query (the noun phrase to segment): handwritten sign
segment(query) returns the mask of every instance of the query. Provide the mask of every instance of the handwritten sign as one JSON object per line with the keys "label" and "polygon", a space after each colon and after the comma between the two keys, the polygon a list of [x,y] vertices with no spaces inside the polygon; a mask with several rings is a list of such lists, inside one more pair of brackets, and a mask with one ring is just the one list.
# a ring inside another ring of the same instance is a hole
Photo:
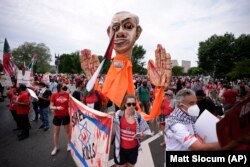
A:
{"label": "handwritten sign", "polygon": [[0,75],[0,82],[3,87],[8,87],[12,86],[12,82],[10,76],[6,75]]}
{"label": "handwritten sign", "polygon": [[31,78],[30,75],[31,72],[29,71],[25,71],[23,72],[22,70],[18,70],[17,77],[17,84],[21,84],[22,82],[22,84],[29,85],[30,83]]}
{"label": "handwritten sign", "polygon": [[71,121],[70,125],[71,129],[71,140],[70,144],[71,148],[71,154],[75,162],[78,167],[85,166],[85,167],[89,166],[104,167],[108,165],[108,160],[109,152],[111,137],[111,132],[113,121],[112,117],[105,113],[100,112],[88,107],[75,99],[71,95],[70,100],[70,113]]}

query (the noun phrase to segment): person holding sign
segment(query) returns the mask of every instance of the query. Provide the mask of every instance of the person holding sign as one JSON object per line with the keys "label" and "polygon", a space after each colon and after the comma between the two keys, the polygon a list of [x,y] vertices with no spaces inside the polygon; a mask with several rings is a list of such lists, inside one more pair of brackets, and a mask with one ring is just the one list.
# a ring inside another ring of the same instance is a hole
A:
{"label": "person holding sign", "polygon": [[196,120],[199,115],[200,110],[196,103],[197,103],[197,99],[195,93],[195,92],[190,89],[181,89],[176,95],[176,107],[174,110],[166,120],[165,132],[166,146],[166,151],[183,151],[188,150],[192,151],[197,150],[218,150],[221,148],[218,142],[210,143],[204,143],[203,141],[196,132],[195,123]]}
{"label": "person holding sign", "polygon": [[146,135],[150,135],[151,133],[150,129],[147,123],[143,117],[136,111],[136,98],[133,94],[129,94],[125,96],[123,101],[121,105],[121,110],[118,110],[115,114],[114,120],[115,140],[115,145],[114,160],[117,166],[118,165],[124,165],[131,166],[131,167],[135,165],[137,161],[139,145],[139,139],[144,137]]}

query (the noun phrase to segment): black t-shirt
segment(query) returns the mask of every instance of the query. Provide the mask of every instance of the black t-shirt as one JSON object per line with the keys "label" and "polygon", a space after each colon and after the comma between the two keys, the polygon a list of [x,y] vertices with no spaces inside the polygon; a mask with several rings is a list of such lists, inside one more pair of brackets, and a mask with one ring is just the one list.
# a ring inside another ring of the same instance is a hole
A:
{"label": "black t-shirt", "polygon": [[81,92],[77,90],[75,90],[72,95],[72,96],[78,100],[79,102],[81,99]]}
{"label": "black t-shirt", "polygon": [[[39,98],[39,106],[40,108],[44,108],[49,107],[50,103],[50,100],[46,100]],[[47,98],[49,98],[52,94],[52,92],[51,91],[47,89],[48,90],[44,90],[46,91],[42,94],[42,97]]]}
{"label": "black t-shirt", "polygon": [[214,103],[210,98],[206,97],[207,98],[204,98],[200,101],[197,102],[197,104],[200,109],[200,114],[199,114],[200,116],[205,109],[206,109],[213,114],[215,114],[213,113],[217,110],[215,105]]}

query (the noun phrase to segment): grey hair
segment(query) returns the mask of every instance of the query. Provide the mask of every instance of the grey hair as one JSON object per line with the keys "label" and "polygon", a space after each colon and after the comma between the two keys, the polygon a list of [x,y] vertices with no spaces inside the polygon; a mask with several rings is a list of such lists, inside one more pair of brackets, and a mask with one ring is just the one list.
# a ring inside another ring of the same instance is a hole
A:
{"label": "grey hair", "polygon": [[190,96],[191,95],[196,96],[194,91],[190,89],[181,89],[181,90],[177,92],[175,99],[175,104],[177,108],[183,101],[186,96]]}

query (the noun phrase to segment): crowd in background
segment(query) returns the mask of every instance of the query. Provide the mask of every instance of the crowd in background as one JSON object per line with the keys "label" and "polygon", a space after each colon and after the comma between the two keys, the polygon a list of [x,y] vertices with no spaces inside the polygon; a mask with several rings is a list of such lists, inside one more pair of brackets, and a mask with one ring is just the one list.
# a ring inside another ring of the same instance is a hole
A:
{"label": "crowd in background", "polygon": [[[107,108],[113,106],[112,102],[102,94],[101,90],[105,79],[104,75],[99,76],[93,89],[89,93],[85,90],[88,79],[83,75],[49,75],[49,82],[43,82],[43,75],[35,75],[34,80],[30,85],[16,84],[16,79],[12,77],[13,86],[7,89],[7,94],[9,101],[9,108],[17,127],[13,130],[21,130],[21,132],[18,136],[18,140],[22,140],[29,137],[30,121],[38,121],[39,118],[41,122],[39,129],[46,131],[51,127],[48,117],[48,113],[52,110],[55,110],[53,122],[54,130],[54,140],[55,146],[51,154],[52,155],[56,155],[58,148],[58,136],[61,125],[64,125],[68,140],[70,139],[69,128],[69,116],[66,104],[60,104],[57,102],[57,98],[63,96],[68,104],[69,94],[86,105],[90,107],[103,112],[107,112]],[[216,116],[222,116],[232,107],[246,97],[250,95],[250,79],[237,80],[233,81],[228,81],[221,79],[214,79],[207,77],[197,77],[184,76],[180,77],[173,77],[169,86],[165,91],[160,113],[160,116],[156,119],[161,130],[165,123],[165,118],[175,109],[175,95],[181,90],[186,89],[190,89],[195,92],[197,99],[197,104],[200,109],[200,114],[206,109]],[[154,101],[154,91],[155,87],[145,76],[133,75],[134,86],[136,90],[136,99],[139,103],[143,111],[148,114],[150,113],[150,109]],[[32,98],[27,91],[27,87],[34,90],[39,99]],[[29,115],[32,109],[35,113],[32,119]],[[1,96],[3,95],[3,87],[0,88]],[[118,111],[118,107],[116,105],[114,110]],[[60,116],[60,114],[64,109],[64,114]],[[69,145],[66,150],[70,150]],[[161,146],[165,145],[164,141]]]}

